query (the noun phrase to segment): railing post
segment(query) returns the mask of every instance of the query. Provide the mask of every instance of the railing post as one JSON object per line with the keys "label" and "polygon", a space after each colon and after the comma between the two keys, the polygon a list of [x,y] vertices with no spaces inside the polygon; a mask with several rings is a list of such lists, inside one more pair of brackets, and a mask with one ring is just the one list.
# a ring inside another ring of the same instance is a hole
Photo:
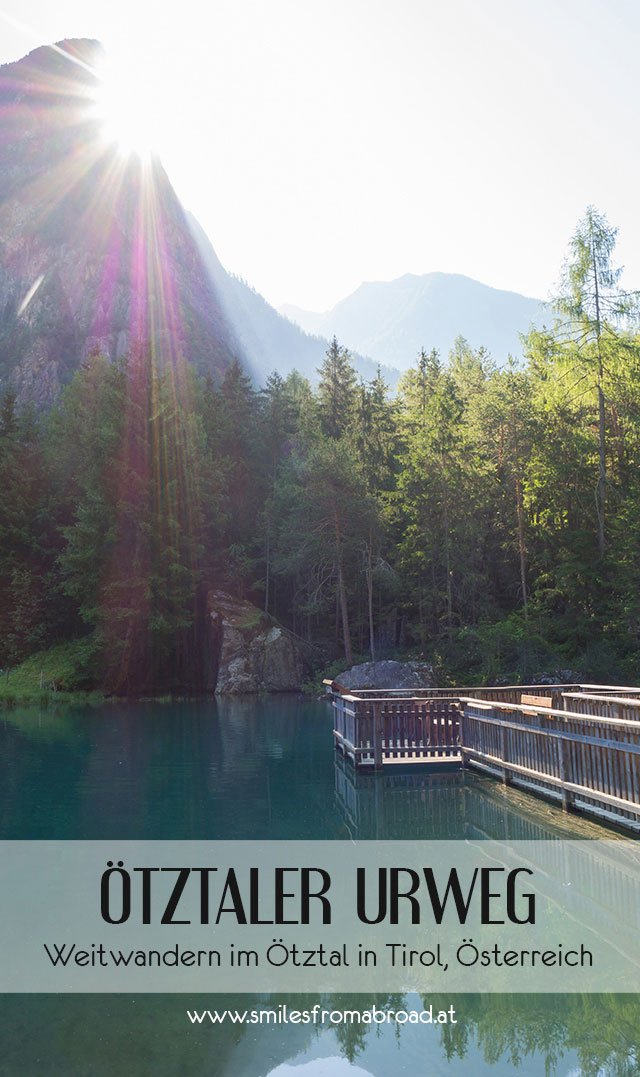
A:
{"label": "railing post", "polygon": [[342,738],[344,738],[344,719],[341,696],[334,694],[332,701],[334,711],[335,731],[335,746],[342,749]]}
{"label": "railing post", "polygon": [[466,729],[466,724],[465,705],[461,703],[457,703],[458,723],[458,739],[461,763],[462,768],[467,770],[468,766],[467,756],[465,751]]}
{"label": "railing post", "polygon": [[374,753],[374,769],[380,772],[383,768],[383,749],[384,719],[382,711],[382,705],[378,703],[373,703],[373,731]]}
{"label": "railing post", "polygon": [[[506,738],[507,731],[504,725],[504,712],[502,715],[500,729],[500,750],[503,763],[506,764],[507,760],[507,753],[506,746],[507,736]],[[511,785],[511,778],[506,766],[503,766],[502,771],[502,780],[504,785]],[[494,719],[496,715],[495,708],[492,708],[491,714]]]}
{"label": "railing post", "polygon": [[[558,739],[559,751],[559,776],[563,784],[561,791],[562,803],[563,810],[567,812],[571,810],[571,804],[572,796],[565,783],[568,781],[568,773],[569,769],[568,762],[568,749],[567,742],[561,734]],[[566,721],[562,720],[564,726]]]}

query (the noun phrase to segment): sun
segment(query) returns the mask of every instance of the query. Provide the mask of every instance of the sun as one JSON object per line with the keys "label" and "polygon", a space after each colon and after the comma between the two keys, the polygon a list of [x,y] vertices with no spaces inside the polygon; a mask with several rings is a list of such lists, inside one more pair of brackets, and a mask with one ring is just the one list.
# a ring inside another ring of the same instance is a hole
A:
{"label": "sun", "polygon": [[114,144],[123,155],[136,155],[142,158],[147,158],[160,153],[163,136],[163,120],[162,87],[152,75],[138,64],[119,63],[108,57],[97,71],[98,81],[91,110],[92,116],[100,122],[103,137],[107,143]]}

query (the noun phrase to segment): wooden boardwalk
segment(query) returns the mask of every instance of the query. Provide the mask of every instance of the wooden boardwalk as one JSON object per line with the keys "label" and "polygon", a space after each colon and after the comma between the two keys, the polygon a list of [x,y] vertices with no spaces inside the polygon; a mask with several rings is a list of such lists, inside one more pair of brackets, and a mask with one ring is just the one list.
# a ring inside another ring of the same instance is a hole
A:
{"label": "wooden boardwalk", "polygon": [[384,764],[418,764],[434,761],[454,760],[461,761],[459,742],[459,701],[452,696],[426,699],[409,696],[389,696],[374,698],[338,692],[333,695],[334,717],[334,734],[336,746],[358,767],[372,767],[380,770]]}
{"label": "wooden boardwalk", "polygon": [[565,810],[576,809],[640,831],[640,689],[616,686],[584,685],[518,686],[462,689],[457,692],[429,689],[422,694],[400,691],[346,691],[336,682],[327,682],[334,706],[334,737],[336,749],[359,770],[380,771],[392,767],[449,763],[482,770],[513,784],[559,801]]}

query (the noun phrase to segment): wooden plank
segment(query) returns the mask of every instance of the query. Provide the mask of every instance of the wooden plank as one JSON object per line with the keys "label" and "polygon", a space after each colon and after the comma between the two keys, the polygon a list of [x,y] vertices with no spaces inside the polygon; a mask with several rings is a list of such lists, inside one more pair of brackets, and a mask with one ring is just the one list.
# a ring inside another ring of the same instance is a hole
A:
{"label": "wooden plank", "polygon": [[[436,765],[448,764],[460,764],[460,754],[456,753],[449,756],[436,756],[436,755],[397,759],[393,758],[385,758],[383,764],[383,772],[387,773],[407,767],[417,769],[421,767],[429,768]],[[375,773],[373,760],[370,758],[359,762],[357,770],[366,770],[371,773]]]}
{"label": "wooden plank", "polygon": [[[547,711],[548,716],[559,717],[563,719],[568,716],[573,720],[587,724],[596,720],[601,723],[621,728],[640,730],[640,700],[638,704],[639,719],[635,720],[612,719],[598,715],[590,715],[582,713],[564,711],[554,708]],[[497,701],[492,704],[485,704],[473,698],[461,697],[460,704],[472,705],[476,708],[485,707],[493,707],[497,710],[519,711],[525,716],[530,713],[530,708],[523,708],[518,705],[506,704]]]}
{"label": "wooden plank", "polygon": [[[622,819],[629,820],[640,815],[640,803],[637,798],[640,767],[640,746],[636,723],[622,723],[620,718],[605,718],[601,715],[580,715],[574,712],[561,712],[562,722],[547,716],[548,711],[533,714],[524,705],[509,707],[497,704],[494,713],[508,711],[503,717],[492,716],[489,708],[478,704],[478,700],[470,700],[463,711],[462,726],[464,733],[462,748],[466,764],[474,765],[481,761],[495,766],[504,782],[520,776],[544,792],[549,787],[558,789],[564,809],[568,810],[577,795],[586,811],[603,804]],[[555,740],[555,751],[550,750]],[[619,710],[614,701],[613,710]]]}
{"label": "wooden plank", "polygon": [[[532,726],[528,726],[504,721],[505,727],[530,733],[539,736],[554,738],[561,737],[569,741],[575,741],[586,744],[590,743],[602,748],[612,748],[635,755],[640,755],[640,745],[626,742],[618,742],[603,738],[580,734],[575,734],[558,730],[547,730]],[[493,722],[487,718],[479,716],[471,716],[476,722],[499,727],[502,723],[501,721]]]}
{"label": "wooden plank", "polygon": [[562,805],[564,811],[570,811],[571,801],[570,794],[567,785],[569,778],[569,771],[567,763],[567,742],[562,738],[557,739],[558,752],[559,774],[560,779],[563,784],[562,793]]}
{"label": "wooden plank", "polygon": [[[506,785],[517,778],[543,794],[556,789],[566,810],[577,795],[584,810],[597,810],[603,804],[627,822],[640,817],[640,700],[630,697],[634,689],[626,689],[622,697],[606,696],[601,688],[597,698],[565,691],[560,712],[550,696],[540,696],[533,690],[485,690],[482,699],[435,692],[431,698],[394,694],[346,692],[332,681],[335,747],[357,767],[380,770],[389,765],[452,760],[479,765],[482,760],[497,767]],[[566,710],[570,699],[574,709]]]}
{"label": "wooden plank", "polygon": [[635,802],[640,804],[640,785],[638,781],[638,773],[640,761],[627,754],[630,764],[632,784],[631,789],[632,796],[631,797]]}
{"label": "wooden plank", "polygon": [[500,723],[500,752],[503,763],[502,776],[503,784],[508,785],[510,782],[509,772],[506,766],[507,758],[506,735],[506,727],[504,723]]}
{"label": "wooden plank", "polygon": [[[581,797],[585,797],[597,800],[615,807],[622,808],[636,813],[640,812],[640,806],[632,802],[620,799],[612,795],[581,786],[569,781],[566,788]],[[536,772],[527,768],[511,763],[509,769],[544,784],[552,785],[559,790],[562,785],[561,780],[555,776]],[[486,756],[486,761],[501,769],[502,762],[499,757]],[[466,749],[469,754],[482,756],[485,754],[471,749]]]}

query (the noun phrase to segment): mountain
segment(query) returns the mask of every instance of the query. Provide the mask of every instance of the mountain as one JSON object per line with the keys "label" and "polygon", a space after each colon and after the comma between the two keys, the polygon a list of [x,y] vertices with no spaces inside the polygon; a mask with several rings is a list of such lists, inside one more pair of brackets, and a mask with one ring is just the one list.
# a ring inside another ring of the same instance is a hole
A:
{"label": "mountain", "polygon": [[91,113],[96,94],[96,65],[102,50],[98,42],[78,39],[40,48],[17,62],[0,67],[0,390],[11,384],[21,403],[50,404],[87,356],[98,350],[114,360],[140,342],[151,344],[160,361],[175,370],[185,361],[218,379],[237,356],[260,385],[274,369],[285,375],[295,368],[315,381],[332,335],[351,350],[354,364],[363,377],[373,379],[378,362],[390,386],[424,346],[446,352],[460,332],[476,347],[483,343],[499,360],[518,348],[517,333],[540,313],[537,301],[486,287],[459,275],[432,274],[422,277],[407,275],[394,282],[365,284],[326,314],[310,314],[288,307],[280,314],[241,279],[227,274],[199,223],[184,211],[160,162],[126,158],[104,140],[99,123]]}
{"label": "mountain", "polygon": [[[284,376],[295,369],[313,381],[317,381],[317,372],[324,359],[329,343],[327,339],[283,316],[243,280],[228,273],[221,264],[209,239],[200,224],[192,214],[187,213],[187,218],[210,280],[243,351],[249,371],[258,384],[263,384],[270,373],[276,370]],[[366,379],[371,380],[376,376],[378,363],[354,351],[351,357],[356,370]],[[381,363],[381,373],[392,387],[397,380],[398,371]]]}
{"label": "mountain", "polygon": [[103,139],[99,122],[90,114],[96,86],[95,66],[102,49],[95,41],[69,40],[37,49],[22,60],[0,67],[0,389],[11,384],[21,402],[50,403],[88,355],[99,350],[113,359],[129,350],[134,343],[149,343],[161,362],[176,370],[185,360],[218,379],[234,358],[243,352],[231,329],[190,232],[184,212],[160,162],[126,158]]}
{"label": "mountain", "polygon": [[[100,123],[91,115],[96,93],[96,67],[102,52],[99,42],[77,39],[39,48],[17,62],[0,67],[0,391],[11,385],[21,403],[50,404],[89,354],[98,351],[115,360],[139,342],[150,343],[159,361],[176,370],[184,360],[218,379],[236,356],[260,385],[274,369],[285,375],[294,368],[315,381],[329,342],[309,335],[280,315],[244,282],[226,273],[197,220],[185,213],[158,159],[143,163],[136,157],[125,158],[103,140]],[[363,376],[373,378],[377,364],[360,356],[353,357]]]}
{"label": "mountain", "polygon": [[340,343],[370,356],[376,361],[404,369],[411,365],[422,348],[429,350],[435,347],[445,356],[458,335],[464,336],[473,347],[485,346],[498,362],[503,362],[509,353],[520,353],[519,333],[527,330],[531,323],[543,319],[544,305],[538,300],[487,286],[462,275],[435,272],[421,276],[407,274],[393,281],[364,283],[351,295],[323,314],[303,311],[293,306],[279,307],[280,311],[307,331],[328,337],[337,336]]}

